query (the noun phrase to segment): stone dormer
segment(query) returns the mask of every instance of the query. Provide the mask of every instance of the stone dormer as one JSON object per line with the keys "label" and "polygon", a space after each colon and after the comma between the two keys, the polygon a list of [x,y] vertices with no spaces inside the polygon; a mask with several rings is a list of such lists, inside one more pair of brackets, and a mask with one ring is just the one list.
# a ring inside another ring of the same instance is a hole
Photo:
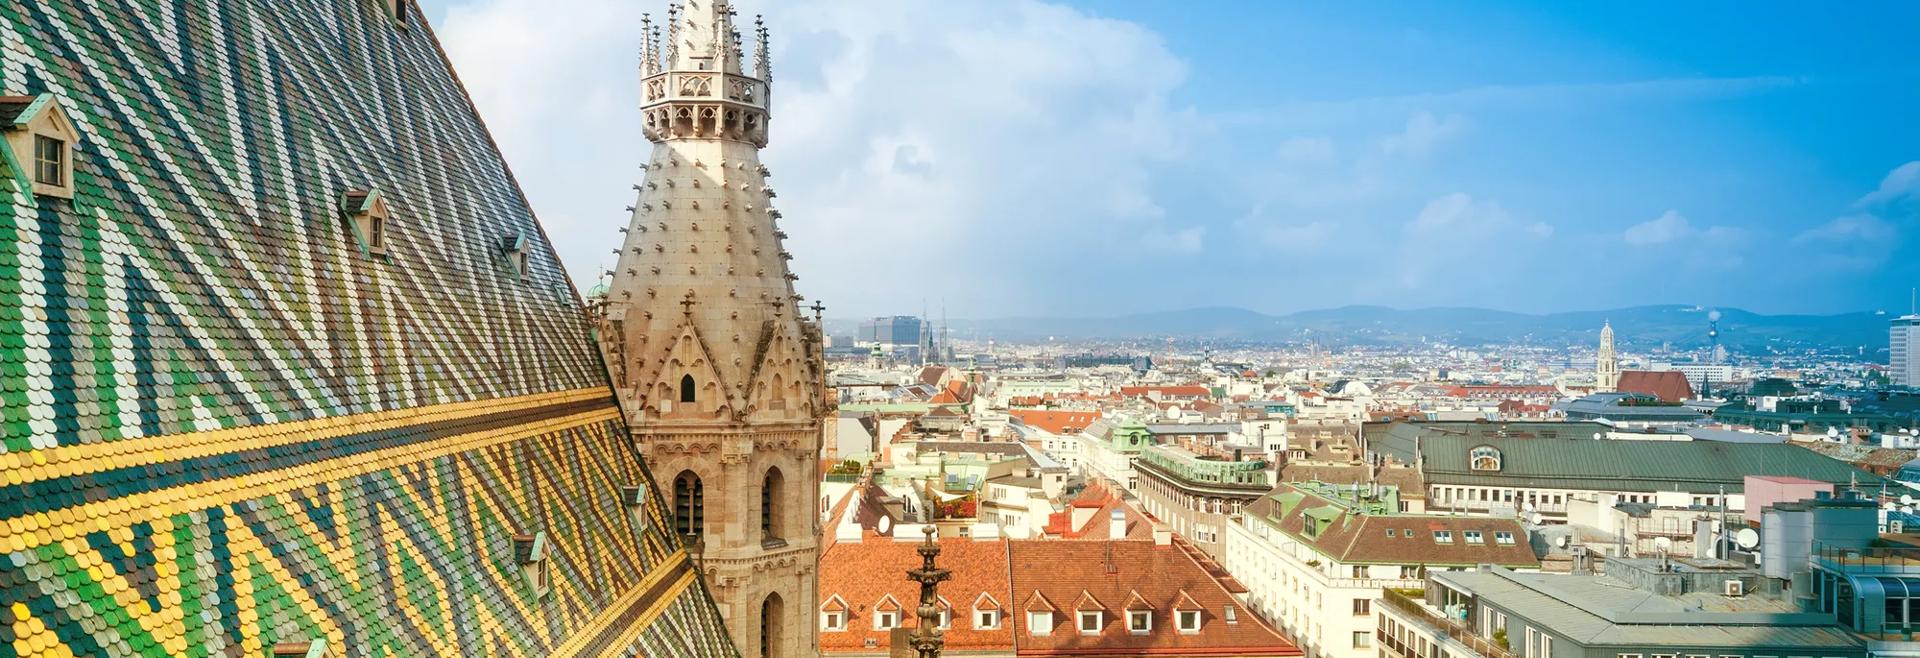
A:
{"label": "stone dormer", "polygon": [[350,190],[343,195],[342,212],[359,247],[363,254],[383,256],[387,253],[390,212],[387,202],[378,189]]}
{"label": "stone dormer", "polygon": [[28,96],[0,96],[0,131],[4,131],[6,148],[4,164],[20,189],[31,190],[32,195],[70,199],[74,198],[74,152],[79,140],[77,129],[51,93]]}

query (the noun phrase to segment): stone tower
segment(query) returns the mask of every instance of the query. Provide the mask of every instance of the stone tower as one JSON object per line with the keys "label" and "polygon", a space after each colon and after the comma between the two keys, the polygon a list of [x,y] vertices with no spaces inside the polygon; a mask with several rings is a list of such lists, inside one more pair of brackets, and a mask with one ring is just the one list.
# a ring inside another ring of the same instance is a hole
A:
{"label": "stone tower", "polygon": [[1619,373],[1614,344],[1614,334],[1609,322],[1604,324],[1601,332],[1596,364],[1596,380],[1595,391],[1600,392],[1612,392],[1618,389]]}
{"label": "stone tower", "polygon": [[668,12],[664,28],[643,23],[641,121],[653,146],[597,321],[608,366],[639,448],[658,478],[675,526],[694,554],[743,657],[816,654],[815,605],[820,428],[832,402],[826,397],[819,322],[802,317],[765,168],[757,158],[768,137],[770,81],[765,28],[758,27],[750,72],[732,9],[725,0],[684,0]]}

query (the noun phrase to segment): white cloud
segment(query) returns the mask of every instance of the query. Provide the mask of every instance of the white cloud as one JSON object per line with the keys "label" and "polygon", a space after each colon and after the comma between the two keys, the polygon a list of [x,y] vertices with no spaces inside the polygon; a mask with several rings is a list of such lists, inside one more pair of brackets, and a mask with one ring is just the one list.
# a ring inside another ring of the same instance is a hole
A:
{"label": "white cloud", "polygon": [[1688,219],[1676,211],[1668,210],[1658,218],[1630,226],[1624,233],[1624,238],[1627,243],[1635,245],[1643,245],[1663,244],[1683,238],[1693,232]]}
{"label": "white cloud", "polygon": [[1920,197],[1920,161],[1912,161],[1895,168],[1881,182],[1877,190],[1865,196],[1855,204],[1862,206],[1880,204],[1911,197]]}
{"label": "white cloud", "polygon": [[[1185,66],[1154,33],[1136,25],[1034,0],[763,0],[737,4],[742,12],[765,11],[774,39],[772,143],[763,156],[773,173],[801,291],[851,314],[899,310],[941,290],[873,288],[876,273],[922,271],[931,263],[1000,259],[1016,263],[1059,259],[1064,250],[1135,247],[1142,236],[1165,236],[1170,250],[1204,248],[1204,228],[1167,226],[1166,209],[1154,193],[1155,166],[1179,159],[1198,121],[1168,99],[1185,78]],[[659,19],[669,3],[622,0],[476,0],[450,9],[440,36],[578,283],[613,259],[603,248],[618,228],[650,146],[637,130],[639,14],[648,9]],[[1034,273],[1018,267],[973,267],[964,287],[1010,307],[1032,302],[1012,297]]]}
{"label": "white cloud", "polygon": [[1651,246],[1686,241],[1724,242],[1737,239],[1743,235],[1739,229],[1728,226],[1711,226],[1704,228],[1697,228],[1691,224],[1690,220],[1676,210],[1669,209],[1657,218],[1633,225],[1624,230],[1622,237],[1627,244],[1638,246]]}
{"label": "white cloud", "polygon": [[1552,236],[1553,227],[1543,222],[1527,222],[1514,218],[1498,203],[1491,201],[1478,201],[1466,193],[1456,192],[1430,200],[1408,226],[1409,232],[1418,235],[1429,235],[1440,233],[1456,235],[1475,234],[1501,234],[1520,237],[1543,238]]}
{"label": "white cloud", "polygon": [[1834,244],[1843,245],[1865,243],[1871,244],[1890,241],[1897,236],[1897,231],[1892,224],[1871,215],[1855,215],[1836,218],[1820,225],[1805,230],[1795,236],[1794,242],[1802,244]]}
{"label": "white cloud", "polygon": [[1419,112],[1410,118],[1402,131],[1382,138],[1379,143],[1381,151],[1389,156],[1424,157],[1431,153],[1435,148],[1464,134],[1469,129],[1469,122],[1465,117],[1452,114],[1437,118],[1429,112]]}

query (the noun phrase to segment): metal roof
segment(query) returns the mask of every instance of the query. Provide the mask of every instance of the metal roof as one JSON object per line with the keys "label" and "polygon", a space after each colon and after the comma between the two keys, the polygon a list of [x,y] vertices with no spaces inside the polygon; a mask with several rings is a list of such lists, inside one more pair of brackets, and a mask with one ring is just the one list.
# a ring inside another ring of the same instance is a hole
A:
{"label": "metal roof", "polygon": [[[1746,475],[1794,476],[1840,485],[1879,486],[1883,478],[1793,444],[1741,444],[1710,441],[1652,441],[1572,439],[1521,439],[1439,435],[1421,437],[1418,442],[1423,474],[1429,484],[1630,491],[1680,491],[1711,494],[1723,487],[1730,493],[1742,492]],[[1492,446],[1502,453],[1499,471],[1470,469],[1468,452],[1477,446]]]}

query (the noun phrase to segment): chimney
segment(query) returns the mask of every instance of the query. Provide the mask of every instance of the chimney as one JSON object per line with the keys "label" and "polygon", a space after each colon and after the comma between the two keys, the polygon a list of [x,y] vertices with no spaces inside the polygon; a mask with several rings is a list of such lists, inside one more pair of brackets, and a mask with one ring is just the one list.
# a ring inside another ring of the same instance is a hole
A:
{"label": "chimney", "polygon": [[1171,544],[1172,532],[1170,528],[1165,526],[1156,526],[1152,532],[1154,543],[1158,546],[1166,546]]}
{"label": "chimney", "polygon": [[1075,506],[1071,508],[1071,529],[1075,531],[1082,531],[1086,529],[1088,524],[1091,520],[1097,508],[1080,506]]}
{"label": "chimney", "polygon": [[1110,527],[1109,538],[1116,540],[1125,538],[1127,534],[1126,527],[1126,516],[1123,510],[1116,509],[1111,511],[1110,516]]}

